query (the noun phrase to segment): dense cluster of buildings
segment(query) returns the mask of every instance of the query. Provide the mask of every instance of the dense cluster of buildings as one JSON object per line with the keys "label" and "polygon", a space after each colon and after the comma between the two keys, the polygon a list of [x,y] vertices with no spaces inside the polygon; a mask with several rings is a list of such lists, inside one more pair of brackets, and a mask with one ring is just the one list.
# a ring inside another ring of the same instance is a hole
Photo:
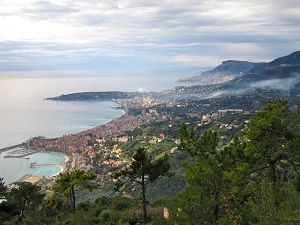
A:
{"label": "dense cluster of buildings", "polygon": [[[111,138],[119,135],[127,131],[131,131],[139,127],[144,124],[149,124],[153,122],[165,121],[168,117],[164,115],[159,115],[155,110],[150,112],[143,111],[140,115],[132,115],[126,114],[119,118],[113,119],[108,123],[79,133],[67,135],[57,138],[52,139],[40,138],[34,138],[30,140],[29,145],[32,148],[51,150],[55,150],[65,152],[82,152],[86,150],[91,146],[93,146],[93,141],[98,139],[102,139]],[[130,103],[126,102],[127,106]]]}

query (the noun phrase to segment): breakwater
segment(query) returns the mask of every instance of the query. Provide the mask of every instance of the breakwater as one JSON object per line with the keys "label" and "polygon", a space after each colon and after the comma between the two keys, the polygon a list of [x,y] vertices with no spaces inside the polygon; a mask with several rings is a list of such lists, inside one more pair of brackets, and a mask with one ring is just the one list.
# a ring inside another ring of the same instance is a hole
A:
{"label": "breakwater", "polygon": [[18,179],[8,184],[9,185],[11,185],[17,183],[22,182],[32,176],[32,174],[26,174],[24,175]]}

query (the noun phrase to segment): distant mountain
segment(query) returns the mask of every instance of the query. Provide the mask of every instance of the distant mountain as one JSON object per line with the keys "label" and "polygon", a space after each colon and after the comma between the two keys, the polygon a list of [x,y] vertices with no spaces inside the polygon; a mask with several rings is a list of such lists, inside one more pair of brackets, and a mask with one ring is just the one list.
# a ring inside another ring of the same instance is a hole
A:
{"label": "distant mountain", "polygon": [[268,64],[269,67],[289,66],[300,66],[300,51],[298,51],[286,56],[284,56],[276,59],[269,63]]}
{"label": "distant mountain", "polygon": [[[190,83],[203,85],[212,84],[217,84],[226,82],[231,80],[238,79],[242,77],[250,74],[255,75],[261,74],[263,77],[268,75],[273,76],[274,74],[281,75],[288,74],[292,72],[297,72],[300,70],[296,67],[300,67],[300,51],[297,51],[289,55],[278,58],[268,63],[255,63],[244,61],[231,60],[223,61],[222,64],[209,71],[203,72],[200,75],[185,79],[178,80],[178,82],[185,83]],[[247,79],[250,77],[248,75]]]}
{"label": "distant mountain", "polygon": [[222,64],[209,71],[203,72],[200,75],[185,79],[181,79],[177,82],[184,83],[191,83],[204,85],[211,84],[216,84],[225,82],[233,79],[237,77],[241,76],[255,67],[264,65],[266,63],[254,63],[245,61],[231,60],[226,60],[228,61],[223,61]]}
{"label": "distant mountain", "polygon": [[[166,97],[173,98],[184,101],[189,100],[216,98],[228,96],[237,96],[248,95],[255,96],[280,97],[284,98],[289,97],[300,97],[300,51],[298,51],[286,56],[278,58],[268,63],[253,63],[238,61],[233,61],[231,60],[223,62],[221,65],[210,71],[205,72],[193,79],[196,80],[206,75],[208,80],[210,79],[214,80],[217,76],[221,79],[217,82],[211,82],[210,84],[202,85],[204,84],[174,88],[172,91],[166,92]],[[230,76],[234,77],[231,80],[223,81]]]}
{"label": "distant mountain", "polygon": [[282,67],[300,66],[300,51],[295,51],[297,52],[292,53],[289,55],[278,58],[268,63],[263,64],[255,67],[248,72],[252,73],[255,73],[262,72],[265,70],[271,70],[275,68]]}

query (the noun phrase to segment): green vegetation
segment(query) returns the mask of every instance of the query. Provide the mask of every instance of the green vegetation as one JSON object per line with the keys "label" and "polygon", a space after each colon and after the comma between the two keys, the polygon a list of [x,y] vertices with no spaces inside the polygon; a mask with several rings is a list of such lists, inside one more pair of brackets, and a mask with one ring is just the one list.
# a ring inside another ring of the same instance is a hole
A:
{"label": "green vegetation", "polygon": [[4,181],[3,183],[3,178],[0,178],[0,198],[1,200],[4,196],[6,192],[7,188],[5,185]]}
{"label": "green vegetation", "polygon": [[[101,143],[95,148],[101,156],[90,161],[95,164],[104,157],[111,158],[107,145],[117,153],[122,148],[124,155],[114,156],[116,161],[128,161],[110,170],[103,167],[101,171],[114,171],[114,178],[124,197],[118,193],[102,196],[90,201],[86,199],[79,201],[79,193],[72,193],[72,188],[95,180],[95,176],[82,171],[70,172],[61,175],[52,189],[56,192],[48,193],[48,197],[43,200],[44,195],[36,185],[28,184],[20,184],[18,188],[7,190],[1,178],[0,183],[0,194],[4,195],[7,201],[0,203],[0,223],[5,224],[136,224],[142,223],[171,225],[178,224],[214,224],[225,225],[250,224],[291,225],[300,223],[300,178],[299,174],[300,158],[300,123],[297,108],[289,106],[287,101],[282,99],[270,100],[268,104],[253,116],[249,115],[229,114],[215,119],[208,124],[199,126],[199,121],[193,120],[188,124],[184,123],[179,119],[162,123],[162,130],[148,126],[141,127],[135,136],[129,136],[123,143],[113,139],[107,143]],[[178,136],[166,135],[165,130],[177,128]],[[104,188],[111,188],[111,176],[108,176]],[[173,177],[160,177],[168,174],[169,170],[175,173]],[[249,118],[249,122],[240,126],[239,123]],[[222,128],[222,123],[228,123],[227,129]],[[236,129],[228,129],[231,125],[237,125]],[[22,191],[24,186],[24,190],[36,190],[32,192]],[[78,178],[72,173],[81,174]],[[124,181],[128,181],[128,186],[124,185]],[[21,200],[27,199],[26,205]],[[105,154],[100,152],[106,149]],[[69,196],[75,197],[72,201]],[[135,152],[129,151],[136,148]],[[151,133],[156,130],[156,134]]]}
{"label": "green vegetation", "polygon": [[133,160],[129,167],[119,171],[115,173],[113,177],[117,179],[116,184],[116,189],[120,192],[120,188],[124,188],[124,182],[128,182],[128,178],[132,182],[138,183],[141,187],[143,215],[143,221],[145,225],[148,219],[147,212],[147,207],[146,190],[147,184],[157,181],[161,176],[168,176],[170,175],[169,171],[170,167],[168,159],[168,155],[165,154],[153,160],[151,156],[149,156],[144,148],[138,148],[133,156]]}
{"label": "green vegetation", "polygon": [[[74,170],[70,172],[60,173],[58,178],[56,181],[56,185],[53,186],[54,193],[57,194],[63,194],[63,195],[66,199],[65,204],[69,203],[71,207],[72,212],[75,213],[76,203],[76,196],[75,192],[78,190],[76,189],[81,187],[85,188],[88,188],[90,191],[96,188],[95,184],[88,182],[95,179],[96,178],[96,174],[88,173],[82,170]],[[56,198],[54,198],[50,200],[56,200]]]}

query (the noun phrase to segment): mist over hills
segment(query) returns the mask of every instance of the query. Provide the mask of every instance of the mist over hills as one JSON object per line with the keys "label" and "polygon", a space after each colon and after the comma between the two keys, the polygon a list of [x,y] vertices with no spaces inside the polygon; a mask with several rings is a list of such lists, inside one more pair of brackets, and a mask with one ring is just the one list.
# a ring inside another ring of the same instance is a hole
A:
{"label": "mist over hills", "polygon": [[[222,62],[223,63],[210,71],[204,72],[200,75],[195,77],[189,78],[185,81],[193,84],[190,86],[183,86],[177,87],[167,92],[165,98],[167,96],[183,100],[190,100],[216,98],[225,96],[248,95],[267,95],[271,97],[292,97],[300,94],[300,50],[289,55],[278,58],[268,63],[255,63],[230,60]],[[200,79],[204,79],[203,83],[207,82],[207,84],[198,84]]]}
{"label": "mist over hills", "polygon": [[224,97],[231,96],[244,96],[248,95],[260,97],[275,98],[287,98],[300,96],[300,50],[289,55],[278,58],[268,63],[255,63],[242,61],[228,60],[223,63],[212,70],[201,73],[201,75],[184,80],[192,84],[189,86],[180,86],[160,92],[147,92],[143,93],[135,92],[91,92],[67,94],[52,98],[48,98],[48,100],[70,101],[101,100],[108,100],[124,98],[132,98],[149,96],[158,99],[162,103],[171,101],[178,102],[190,101]]}
{"label": "mist over hills", "polygon": [[245,61],[231,60],[227,60],[225,61],[224,61],[218,66],[211,70],[203,72],[199,75],[184,79],[179,79],[178,82],[181,83],[195,84],[204,85],[222,83],[225,81],[228,81],[240,76],[241,76],[249,71],[254,68],[260,66],[262,66],[266,63],[254,63]]}

